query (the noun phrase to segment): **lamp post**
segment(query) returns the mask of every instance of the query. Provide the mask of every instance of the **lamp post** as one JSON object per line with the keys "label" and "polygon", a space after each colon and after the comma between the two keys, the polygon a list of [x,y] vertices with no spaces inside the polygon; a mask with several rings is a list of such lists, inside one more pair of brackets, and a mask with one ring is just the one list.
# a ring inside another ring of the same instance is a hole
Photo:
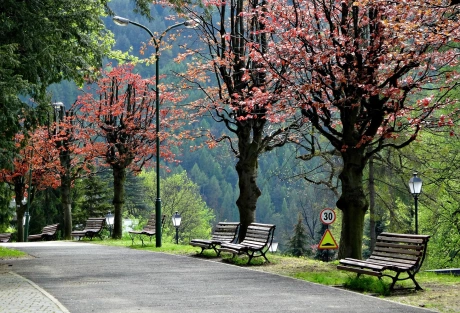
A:
{"label": "lamp post", "polygon": [[[16,210],[13,219],[17,221],[17,217],[16,213],[20,208],[20,204],[17,204],[15,199],[14,198],[10,201],[9,206],[11,208],[15,208]],[[29,228],[28,227],[28,223],[30,219],[30,215],[28,211],[28,209],[24,214],[22,221],[22,226],[25,227]],[[25,196],[25,198],[23,198],[21,202],[24,207],[27,203],[28,205],[28,200]],[[27,241],[28,237],[28,229],[26,230],[25,228],[24,237],[24,241]]]}
{"label": "lamp post", "polygon": [[109,232],[111,238],[112,236],[112,231],[114,220],[114,214],[110,213],[112,212],[110,210],[107,215],[106,213],[105,220],[106,218],[106,222],[109,228]]}
{"label": "lamp post", "polygon": [[160,185],[160,140],[159,136],[160,128],[160,116],[159,112],[160,102],[159,79],[160,74],[159,67],[159,50],[162,39],[167,32],[175,28],[182,26],[189,28],[194,28],[198,25],[196,20],[187,20],[187,21],[175,24],[169,27],[156,39],[155,38],[153,33],[145,26],[136,22],[131,21],[126,18],[114,15],[113,20],[116,25],[125,26],[132,24],[146,30],[153,40],[155,49],[155,59],[156,77],[155,81],[156,111],[156,178],[156,193],[155,208],[156,216],[155,214],[156,228],[156,247],[161,247],[161,240],[162,236],[161,221],[162,217],[161,208]]}
{"label": "lamp post", "polygon": [[64,113],[65,107],[63,103],[61,102],[56,102],[51,104],[52,105],[54,109],[55,121],[55,134],[56,136],[59,132],[59,122],[62,121]]}
{"label": "lamp post", "polygon": [[272,242],[269,246],[269,252],[272,253],[276,253],[278,248],[278,242]]}
{"label": "lamp post", "polygon": [[422,188],[422,180],[417,176],[418,172],[414,172],[413,175],[409,181],[409,185],[410,191],[414,198],[415,206],[415,234],[418,234],[418,196],[420,195]]}
{"label": "lamp post", "polygon": [[176,229],[176,244],[178,244],[178,230],[180,226],[181,222],[181,215],[176,211],[172,218],[173,225]]}

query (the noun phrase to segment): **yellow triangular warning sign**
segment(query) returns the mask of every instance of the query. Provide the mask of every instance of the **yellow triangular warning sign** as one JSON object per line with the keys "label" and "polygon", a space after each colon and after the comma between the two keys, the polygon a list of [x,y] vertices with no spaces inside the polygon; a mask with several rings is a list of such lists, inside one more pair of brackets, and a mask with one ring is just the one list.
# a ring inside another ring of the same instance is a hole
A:
{"label": "yellow triangular warning sign", "polygon": [[329,229],[327,229],[322,238],[318,246],[318,249],[322,250],[331,249],[338,249],[338,246],[332,234]]}

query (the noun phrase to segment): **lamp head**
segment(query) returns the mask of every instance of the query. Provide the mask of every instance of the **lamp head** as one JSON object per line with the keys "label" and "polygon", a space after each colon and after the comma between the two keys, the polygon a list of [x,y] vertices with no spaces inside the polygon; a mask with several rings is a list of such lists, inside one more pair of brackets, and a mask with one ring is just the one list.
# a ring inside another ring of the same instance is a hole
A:
{"label": "lamp head", "polygon": [[272,242],[269,247],[269,251],[272,253],[275,253],[277,250],[278,246],[278,242]]}
{"label": "lamp head", "polygon": [[189,20],[188,20],[183,23],[184,27],[189,28],[197,28],[200,24],[200,20],[198,19],[191,19]]}
{"label": "lamp head", "polygon": [[130,22],[130,20],[126,18],[118,16],[115,16],[112,18],[115,24],[119,26],[127,26]]}
{"label": "lamp head", "polygon": [[110,226],[112,226],[114,223],[114,214],[112,214],[109,210],[108,215],[107,213],[105,217],[106,219],[106,223]]}
{"label": "lamp head", "polygon": [[172,218],[173,226],[175,227],[179,227],[181,223],[181,215],[176,211]]}
{"label": "lamp head", "polygon": [[56,102],[51,104],[55,110],[58,110],[65,107],[63,103],[61,102]]}
{"label": "lamp head", "polygon": [[417,176],[417,172],[415,172],[411,178],[409,182],[409,185],[410,191],[413,196],[417,196],[421,193],[422,185],[422,180]]}

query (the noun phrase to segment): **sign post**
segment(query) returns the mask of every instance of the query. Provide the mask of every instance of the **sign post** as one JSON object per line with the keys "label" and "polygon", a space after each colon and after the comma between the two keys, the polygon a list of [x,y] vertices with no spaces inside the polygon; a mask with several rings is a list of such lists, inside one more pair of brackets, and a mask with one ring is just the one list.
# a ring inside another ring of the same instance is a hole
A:
{"label": "sign post", "polygon": [[[338,245],[329,229],[327,228],[322,237],[318,246],[318,249],[322,250],[326,250],[326,262],[330,261],[329,260],[328,250],[334,249],[338,249]],[[334,209],[326,208],[320,212],[320,219],[323,224],[327,225],[327,227],[331,224],[335,222],[336,216]]]}

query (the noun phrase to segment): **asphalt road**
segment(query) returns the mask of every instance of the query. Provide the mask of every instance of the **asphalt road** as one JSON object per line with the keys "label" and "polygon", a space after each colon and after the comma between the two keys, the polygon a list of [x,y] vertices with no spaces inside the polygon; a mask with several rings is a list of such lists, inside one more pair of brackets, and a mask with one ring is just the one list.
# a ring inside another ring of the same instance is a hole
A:
{"label": "asphalt road", "polygon": [[12,247],[27,252],[32,258],[16,260],[4,260],[0,262],[10,264],[9,269],[33,282],[53,296],[72,313],[105,312],[175,312],[179,313],[258,312],[298,312],[331,313],[335,312],[392,313],[420,313],[433,312],[426,309],[408,306],[335,288],[324,286],[213,261],[198,258],[135,250],[127,248],[105,246],[76,242],[41,242],[37,243],[9,243],[2,246]]}

